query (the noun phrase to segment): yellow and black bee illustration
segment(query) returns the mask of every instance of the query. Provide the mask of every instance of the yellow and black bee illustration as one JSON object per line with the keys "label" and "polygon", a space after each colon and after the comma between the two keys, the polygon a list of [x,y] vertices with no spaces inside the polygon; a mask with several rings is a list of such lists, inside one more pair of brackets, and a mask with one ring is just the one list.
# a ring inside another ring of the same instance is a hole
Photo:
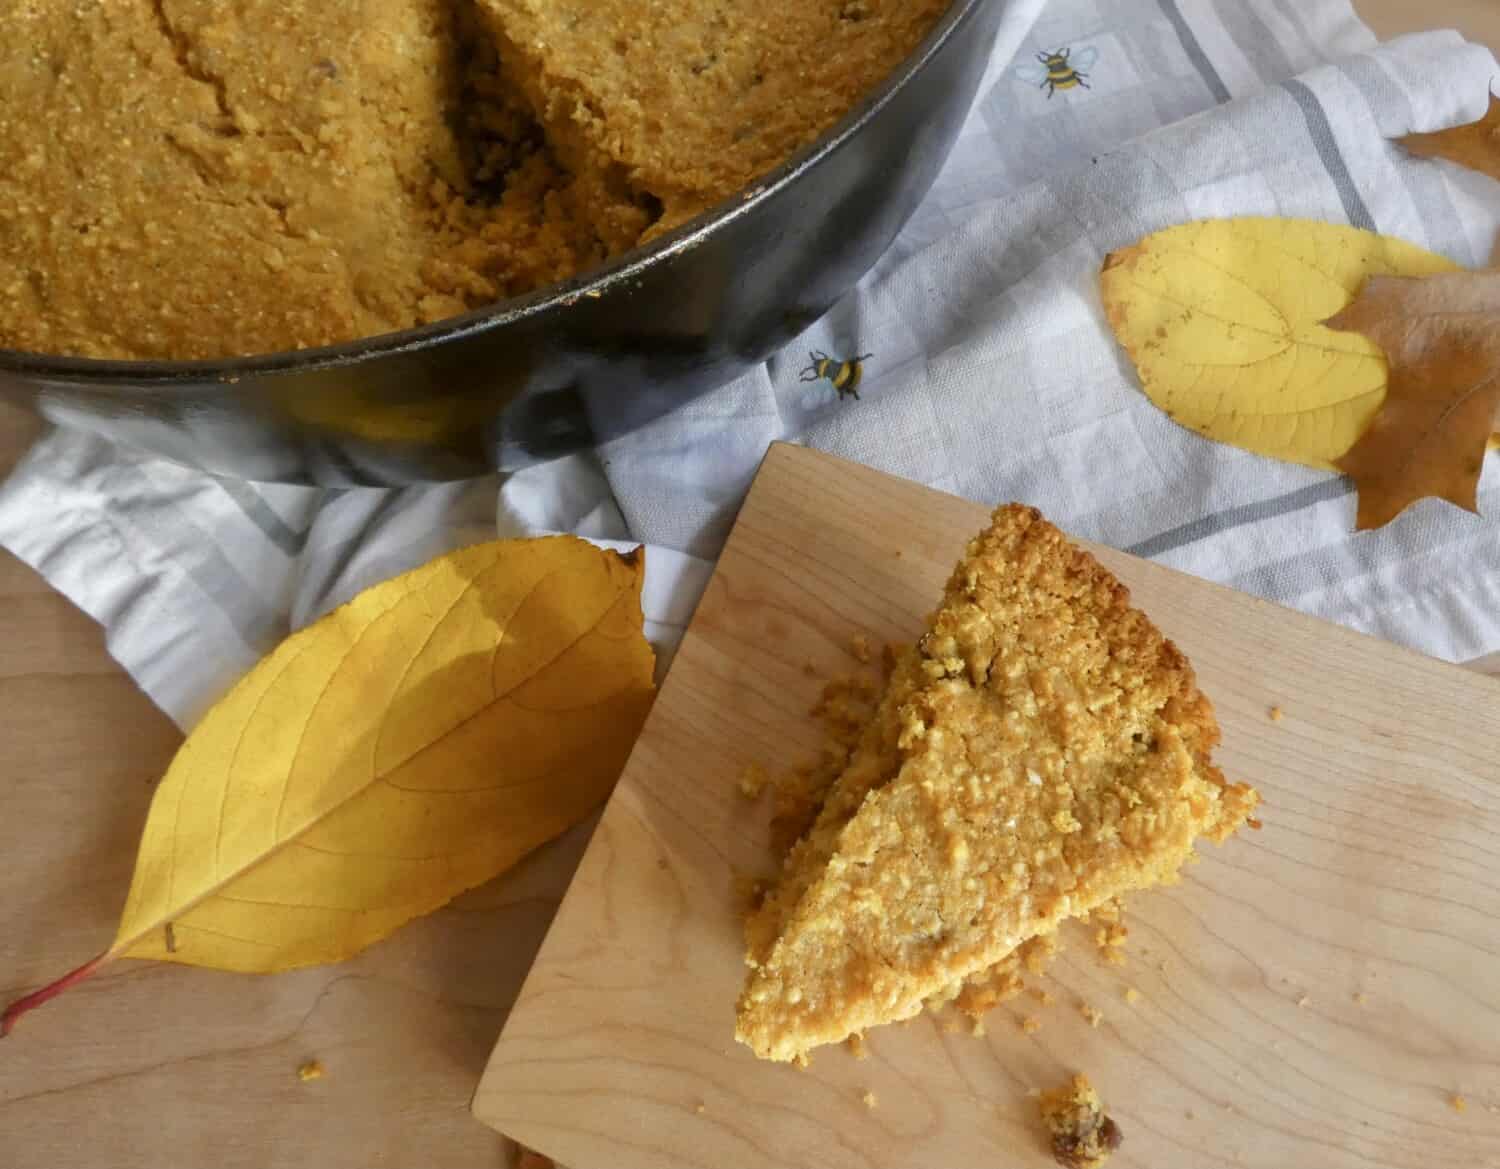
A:
{"label": "yellow and black bee illustration", "polygon": [[1093,88],[1087,83],[1088,71],[1098,59],[1098,49],[1084,46],[1075,56],[1070,47],[1062,47],[1053,52],[1040,52],[1036,54],[1036,62],[1025,62],[1017,67],[1017,75],[1024,81],[1037,84],[1038,88],[1047,88],[1049,101],[1056,91],[1081,87],[1086,89]]}
{"label": "yellow and black bee illustration", "polygon": [[801,371],[800,381],[809,382],[826,379],[834,386],[840,398],[849,397],[859,400],[858,387],[863,377],[863,363],[874,355],[867,353],[845,360],[834,358],[821,351],[815,350],[809,353],[811,364]]}

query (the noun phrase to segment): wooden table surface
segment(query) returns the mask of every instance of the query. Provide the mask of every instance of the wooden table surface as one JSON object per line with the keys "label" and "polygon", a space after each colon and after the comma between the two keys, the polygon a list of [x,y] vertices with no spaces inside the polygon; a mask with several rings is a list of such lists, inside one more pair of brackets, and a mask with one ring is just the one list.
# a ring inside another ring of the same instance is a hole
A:
{"label": "wooden table surface", "polygon": [[[298,973],[307,1009],[278,1035],[238,1035],[228,1020],[218,1049],[187,1051],[171,1035],[132,1072],[79,1075],[93,1061],[60,1051],[39,1057],[24,1072],[0,1066],[0,1164],[257,1164],[257,1144],[226,1125],[285,1134],[274,1146],[279,1165],[389,1164],[504,1165],[510,1156],[502,1143],[467,1114],[468,1097],[553,908],[561,879],[579,848],[576,835],[434,924],[423,946],[464,945],[471,972],[442,978],[403,966],[397,949],[338,975]],[[103,948],[125,887],[131,846],[150,787],[180,743],[180,734],[109,657],[99,628],[12,556],[0,551],[0,741],[8,807],[0,819],[0,854],[43,872],[64,873],[45,894],[58,906],[81,911],[82,921],[51,919],[59,929],[80,930]],[[44,790],[130,792],[113,827],[109,872],[91,871],[87,863],[101,830],[91,825],[76,857],[25,857],[26,828],[14,824],[14,791],[26,784],[43,807]],[[324,1094],[310,1099],[323,1119],[314,1131],[284,1123],[307,1102],[287,1093],[300,1057],[318,1054],[307,1035],[335,1043],[340,1027],[362,1010],[400,1011],[412,1024],[332,1065]],[[1458,26],[1470,37],[1500,48],[1500,3],[1495,0],[1357,0],[1356,7],[1383,37],[1433,27]],[[0,476],[10,469],[40,431],[34,421],[0,405]],[[25,953],[25,937],[0,936],[0,997],[42,975]],[[139,1091],[109,1097],[116,1109],[145,1111],[91,1127],[105,1082],[116,1085],[123,1076],[138,1079]],[[214,1117],[213,1121],[172,1123],[173,1110],[190,1106]],[[1475,666],[1500,676],[1500,654]],[[146,983],[181,989],[180,971],[168,981]],[[0,1048],[0,1065],[15,1057]]]}

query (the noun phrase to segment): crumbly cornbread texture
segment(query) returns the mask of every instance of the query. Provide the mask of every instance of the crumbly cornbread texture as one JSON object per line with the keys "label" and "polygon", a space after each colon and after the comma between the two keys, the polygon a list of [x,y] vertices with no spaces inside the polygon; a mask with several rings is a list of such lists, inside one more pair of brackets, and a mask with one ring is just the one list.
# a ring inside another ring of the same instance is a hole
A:
{"label": "crumbly cornbread texture", "polygon": [[872,1026],[908,1018],[929,1002],[954,997],[966,982],[1004,984],[1024,942],[1049,936],[1063,919],[1087,913],[1122,893],[1175,879],[1199,835],[1222,841],[1242,823],[1258,799],[1252,788],[1228,784],[1209,759],[1219,728],[1184,656],[1130,603],[1124,586],[1031,509],[1011,505],[996,512],[991,526],[970,544],[918,646],[898,662],[880,706],[809,834],[789,853],[779,884],[746,923],[747,961],[752,968],[739,1004],[736,1036],[764,1058],[790,1060]]}
{"label": "crumbly cornbread texture", "polygon": [[713,0],[610,4],[607,0],[353,0],[324,4],[293,0],[20,0],[8,6],[0,60],[0,347],[84,356],[147,359],[213,358],[330,344],[442,319],[565,278],[622,252],[681,215],[716,202],[817,134],[910,51],[948,0],[783,0],[752,5]]}
{"label": "crumbly cornbread texture", "polygon": [[[727,197],[819,135],[910,53],[951,0],[583,0],[479,0],[499,36],[503,54],[567,168],[598,190],[647,194],[662,210],[652,232],[668,229]],[[608,220],[597,226],[604,236],[613,229]]]}

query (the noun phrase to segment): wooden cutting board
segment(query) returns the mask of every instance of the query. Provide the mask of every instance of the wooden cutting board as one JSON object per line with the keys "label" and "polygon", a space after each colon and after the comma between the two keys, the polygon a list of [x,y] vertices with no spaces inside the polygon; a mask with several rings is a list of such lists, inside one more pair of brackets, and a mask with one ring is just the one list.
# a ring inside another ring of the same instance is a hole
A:
{"label": "wooden cutting board", "polygon": [[[825,678],[855,670],[850,638],[910,639],[970,536],[985,523],[986,508],[812,452],[780,445],[769,452],[647,725],[501,1036],[473,1104],[479,1118],[569,1166],[1049,1166],[1032,1092],[1087,1070],[1126,1136],[1113,1166],[1455,1166],[1500,1165],[1500,688],[1496,682],[1116,552],[1095,550],[1193,661],[1224,725],[1223,768],[1262,791],[1264,829],[1205,852],[1179,886],[1138,895],[1128,904],[1127,964],[1106,966],[1077,927],[1047,980],[1054,1004],[1026,996],[991,1013],[984,1037],[947,1030],[932,1017],[869,1033],[869,1059],[825,1048],[806,1071],[757,1061],[732,1039],[734,1003],[744,974],[732,875],[767,871],[767,806],[741,796],[736,779],[752,761],[776,773],[812,756],[821,741],[809,713]],[[1082,1003],[1103,1012],[1097,1029],[1083,1019]],[[1035,1034],[1020,1029],[1023,1014],[1041,1021]]]}

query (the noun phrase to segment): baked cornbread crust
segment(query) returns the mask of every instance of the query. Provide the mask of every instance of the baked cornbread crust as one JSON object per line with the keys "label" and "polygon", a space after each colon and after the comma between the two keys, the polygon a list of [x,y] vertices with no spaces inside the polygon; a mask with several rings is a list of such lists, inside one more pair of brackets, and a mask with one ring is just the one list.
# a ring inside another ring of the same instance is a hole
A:
{"label": "baked cornbread crust", "polygon": [[[662,209],[652,233],[668,229],[726,198],[815,138],[912,52],[951,0],[564,0],[478,0],[500,37],[504,57],[566,166],[596,189],[650,196]],[[611,225],[598,225],[607,238]]]}
{"label": "baked cornbread crust", "polygon": [[1198,836],[1222,841],[1242,823],[1258,800],[1252,788],[1229,784],[1209,759],[1219,728],[1185,658],[1129,601],[1128,592],[1111,574],[1030,508],[1001,507],[958,565],[918,647],[898,664],[875,718],[808,835],[789,855],[779,884],[747,923],[747,961],[752,968],[739,1004],[736,1036],[764,1058],[786,1061],[875,1025],[905,1019],[1013,957],[1017,947],[1127,891],[1174,880]]}

